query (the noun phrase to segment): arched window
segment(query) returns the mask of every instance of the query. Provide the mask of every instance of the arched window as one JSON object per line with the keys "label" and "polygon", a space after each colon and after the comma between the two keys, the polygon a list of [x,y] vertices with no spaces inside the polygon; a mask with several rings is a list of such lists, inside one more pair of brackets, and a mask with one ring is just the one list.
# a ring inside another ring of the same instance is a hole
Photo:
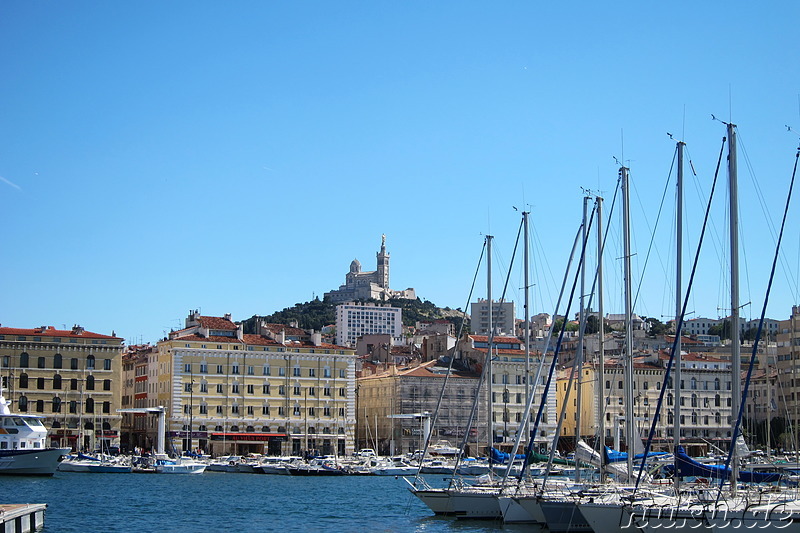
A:
{"label": "arched window", "polygon": [[61,424],[58,420],[54,420],[52,423],[51,428],[55,429],[60,428],[61,428]]}
{"label": "arched window", "polygon": [[691,399],[691,407],[697,407],[697,396],[696,394],[692,394]]}
{"label": "arched window", "polygon": [[105,431],[109,431],[111,430],[111,426],[109,422],[103,422],[102,427],[103,430]]}
{"label": "arched window", "polygon": [[22,368],[28,368],[29,366],[29,354],[26,352],[24,352],[20,354],[20,365],[18,365]]}
{"label": "arched window", "polygon": [[95,386],[95,380],[93,376],[89,374],[86,379],[86,389],[89,390],[94,390]]}
{"label": "arched window", "polygon": [[690,386],[692,390],[696,390],[697,386],[697,381],[695,377],[692,377],[690,381]]}
{"label": "arched window", "polygon": [[86,401],[86,405],[85,412],[88,413],[94,413],[94,399],[89,397]]}
{"label": "arched window", "polygon": [[94,428],[94,424],[91,422],[86,422],[84,425],[84,429],[91,430],[95,429]]}
{"label": "arched window", "polygon": [[262,426],[262,432],[265,433],[269,433],[270,431],[270,426]]}
{"label": "arched window", "polygon": [[25,373],[19,375],[19,388],[28,388],[28,375]]}
{"label": "arched window", "polygon": [[62,387],[62,379],[60,375],[61,374],[55,374],[53,377],[53,389],[61,389]]}
{"label": "arched window", "polygon": [[248,425],[245,431],[248,432],[255,432],[255,430],[254,426],[250,425]]}
{"label": "arched window", "polygon": [[52,412],[55,413],[60,413],[61,411],[61,399],[55,396],[52,400]]}
{"label": "arched window", "polygon": [[53,362],[53,368],[56,369],[61,369],[63,364],[62,360],[62,356],[59,352],[54,355]]}
{"label": "arched window", "polygon": [[239,429],[238,425],[232,425],[230,429],[231,432],[238,432],[239,430]]}
{"label": "arched window", "polygon": [[721,398],[719,394],[718,393],[715,397],[714,401],[715,407],[719,407],[721,404]]}
{"label": "arched window", "polygon": [[310,426],[308,430],[309,434],[315,434],[316,432],[316,430],[314,426]]}
{"label": "arched window", "polygon": [[87,356],[86,363],[86,369],[94,369],[95,367],[95,359],[94,355],[89,355]]}
{"label": "arched window", "polygon": [[23,395],[19,397],[18,404],[18,410],[21,412],[27,412],[28,408],[28,401],[27,397]]}
{"label": "arched window", "polygon": [[720,390],[720,380],[719,378],[715,378],[714,383],[714,390]]}
{"label": "arched window", "polygon": [[716,424],[720,424],[721,422],[721,416],[719,412],[715,412],[714,419],[715,417],[715,422]]}

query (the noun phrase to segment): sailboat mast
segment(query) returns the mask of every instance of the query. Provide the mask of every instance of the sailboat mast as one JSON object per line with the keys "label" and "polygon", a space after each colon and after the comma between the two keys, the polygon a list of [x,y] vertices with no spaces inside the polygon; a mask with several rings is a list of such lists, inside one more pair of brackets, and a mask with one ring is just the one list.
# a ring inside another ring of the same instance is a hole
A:
{"label": "sailboat mast", "polygon": [[[530,382],[531,378],[530,371],[530,318],[529,295],[529,233],[528,218],[529,212],[522,211],[524,235],[524,316],[525,330],[524,334],[525,348],[525,392],[526,404],[529,400],[533,389]],[[528,435],[529,419],[523,420],[523,422],[521,430],[524,437]],[[532,440],[534,436],[528,436],[528,440]]]}
{"label": "sailboat mast", "polygon": [[[729,173],[729,198],[731,273],[731,309],[730,322],[731,344],[731,374],[732,387],[731,391],[732,399],[731,406],[732,420],[737,420],[741,401],[741,375],[739,307],[739,268],[738,261],[739,257],[738,240],[738,181],[735,125],[730,122],[727,126],[727,131],[729,142],[728,167]],[[736,493],[736,481],[738,477],[738,460],[735,443],[735,434],[729,444],[734,448],[731,461],[731,482],[732,492]]]}
{"label": "sailboat mast", "polygon": [[486,376],[487,384],[487,399],[488,407],[486,416],[487,418],[487,442],[488,440],[487,455],[491,456],[491,449],[494,443],[494,438],[492,384],[493,380],[492,367],[493,354],[492,354],[494,330],[493,320],[492,283],[492,244],[493,236],[487,234],[486,238],[487,252],[487,291],[488,313],[487,358],[486,362],[487,368]]}
{"label": "sailboat mast", "polygon": [[[675,323],[677,339],[675,340],[674,377],[674,453],[676,453],[681,443],[680,405],[681,363],[681,339],[677,332],[677,328],[681,313],[683,300],[682,291],[682,265],[683,191],[684,143],[680,140],[677,144],[677,162],[678,160],[676,191],[676,308]],[[675,474],[674,480],[676,495],[680,488],[680,476]]]}
{"label": "sailboat mast", "polygon": [[597,231],[597,278],[598,314],[598,338],[599,350],[597,390],[597,414],[598,426],[601,482],[605,482],[604,454],[605,438],[604,395],[605,371],[604,366],[604,340],[603,273],[602,265],[603,245],[602,214],[602,208],[603,198],[598,196],[595,200],[596,205]]}
{"label": "sailboat mast", "polygon": [[622,198],[623,224],[623,251],[625,318],[625,364],[624,368],[625,402],[626,411],[625,416],[626,429],[627,465],[629,476],[633,473],[633,464],[634,448],[633,444],[634,432],[633,372],[632,339],[632,326],[631,271],[630,260],[631,256],[630,241],[629,174],[629,169],[623,166],[620,170]]}
{"label": "sailboat mast", "polygon": [[[576,355],[575,369],[576,395],[575,436],[575,447],[576,451],[581,437],[582,383],[581,377],[582,371],[585,324],[586,320],[584,303],[585,289],[585,260],[581,262],[580,281],[579,312],[579,334]],[[584,195],[583,204],[582,240],[586,246],[587,226],[587,208],[589,197]],[[575,475],[575,482],[580,483],[580,468],[578,462],[576,462]]]}

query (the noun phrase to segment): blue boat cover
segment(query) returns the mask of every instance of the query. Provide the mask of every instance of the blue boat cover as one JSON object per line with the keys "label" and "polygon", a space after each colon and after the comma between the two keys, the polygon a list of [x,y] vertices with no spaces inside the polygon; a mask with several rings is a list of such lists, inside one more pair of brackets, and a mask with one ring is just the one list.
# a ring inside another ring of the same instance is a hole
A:
{"label": "blue boat cover", "polygon": [[[496,463],[502,464],[508,462],[510,454],[496,449],[493,446],[490,450],[490,459],[492,463]],[[525,458],[525,454],[516,454],[515,459],[523,460]]]}
{"label": "blue boat cover", "polygon": [[[627,452],[622,452],[614,450],[606,445],[605,447],[606,463],[612,463],[624,461],[627,461],[628,456]],[[647,457],[655,457],[660,456],[667,455],[667,452],[650,452]],[[644,454],[637,454],[633,457],[636,459],[641,459]]]}
{"label": "blue boat cover", "polygon": [[[682,447],[679,447],[675,457],[676,466],[679,475],[683,477],[689,476],[706,477],[720,479],[726,479],[730,477],[731,470],[722,465],[708,465],[698,462],[687,455]],[[761,483],[778,482],[781,478],[780,473],[767,473],[747,471],[740,471],[738,479],[740,482]]]}

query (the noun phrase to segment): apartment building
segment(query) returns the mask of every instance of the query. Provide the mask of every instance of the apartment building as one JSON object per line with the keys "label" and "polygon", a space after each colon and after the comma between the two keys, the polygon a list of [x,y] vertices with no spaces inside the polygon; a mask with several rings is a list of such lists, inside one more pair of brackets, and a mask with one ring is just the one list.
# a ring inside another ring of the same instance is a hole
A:
{"label": "apartment building", "polygon": [[168,338],[158,343],[158,380],[150,390],[160,404],[168,407],[168,446],[180,450],[200,449],[218,455],[232,453],[300,454],[311,449],[326,454],[348,454],[353,452],[355,420],[355,350],[321,342],[321,335],[278,325],[261,327],[262,334],[244,334],[241,326],[234,323],[229,314],[222,317],[203,316],[193,310],[186,319],[185,328],[171,333]]}
{"label": "apartment building", "polygon": [[403,344],[402,329],[402,318],[401,309],[387,305],[375,304],[358,304],[350,302],[336,306],[336,343],[341,346],[356,347],[358,339],[366,335],[376,335],[385,334],[391,336],[393,344]]}
{"label": "apartment building", "polygon": [[6,398],[13,402],[13,409],[21,412],[44,416],[43,422],[50,430],[50,444],[54,446],[68,446],[81,450],[107,449],[119,446],[121,417],[116,411],[120,407],[123,339],[116,336],[90,332],[77,325],[69,330],[58,330],[51,326],[35,328],[20,328],[0,327],[0,354],[2,379]]}

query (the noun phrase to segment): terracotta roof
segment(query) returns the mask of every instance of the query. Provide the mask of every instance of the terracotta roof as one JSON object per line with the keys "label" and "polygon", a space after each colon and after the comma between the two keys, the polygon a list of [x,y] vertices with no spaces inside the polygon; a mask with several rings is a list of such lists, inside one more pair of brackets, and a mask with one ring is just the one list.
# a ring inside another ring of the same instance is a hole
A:
{"label": "terracotta roof", "polygon": [[268,323],[264,325],[267,329],[276,334],[284,331],[286,335],[295,336],[299,336],[308,335],[303,329],[292,327],[284,324]]}
{"label": "terracotta roof", "polygon": [[[441,378],[447,377],[445,372],[440,373],[432,372],[430,368],[436,366],[437,360],[426,362],[414,367],[401,367],[396,369],[396,374],[393,374],[391,369],[372,375],[360,379],[366,380],[371,379],[375,379],[391,377],[395,375],[399,377],[418,377]],[[477,379],[481,376],[477,374],[468,372],[452,371],[450,375],[451,378],[472,378]]]}
{"label": "terracotta roof", "polygon": [[[512,343],[521,344],[524,342],[518,338],[514,337],[504,336],[494,336],[493,339],[493,343]],[[476,342],[488,342],[488,336],[484,335],[468,335],[472,340]]]}
{"label": "terracotta roof", "polygon": [[199,316],[197,319],[201,326],[208,329],[225,330],[236,330],[238,329],[237,325],[230,320],[222,317]]}
{"label": "terracotta roof", "polygon": [[171,340],[184,341],[191,341],[214,342],[222,342],[242,344],[242,341],[235,337],[213,336],[209,336],[207,337],[196,334],[191,334],[189,335],[181,336],[172,338]]}
{"label": "terracotta roof", "polygon": [[282,346],[280,343],[265,336],[252,334],[243,334],[243,340],[245,344],[251,345],[274,346]]}
{"label": "terracotta roof", "polygon": [[58,330],[48,325],[46,328],[16,328],[0,327],[0,335],[40,336],[45,337],[60,337],[81,338],[104,339],[112,339],[123,340],[119,337],[104,335],[83,330],[77,333],[73,330]]}

